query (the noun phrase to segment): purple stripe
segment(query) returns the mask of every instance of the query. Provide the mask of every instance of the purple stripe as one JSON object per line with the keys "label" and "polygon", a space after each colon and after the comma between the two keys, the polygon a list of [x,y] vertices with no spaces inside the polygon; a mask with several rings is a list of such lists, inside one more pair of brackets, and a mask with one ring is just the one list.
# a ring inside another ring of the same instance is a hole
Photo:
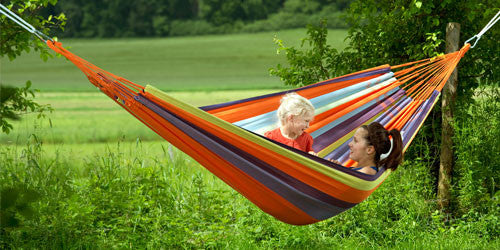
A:
{"label": "purple stripe", "polygon": [[[350,152],[348,144],[352,141],[352,138],[350,138],[326,156],[324,157],[327,159],[335,159],[341,162],[343,162],[347,160],[349,156],[349,152]],[[409,102],[406,101],[407,97],[405,96],[404,95],[402,99],[400,94],[399,93],[395,99],[393,100],[397,100],[396,104],[391,107],[388,111],[389,112],[392,110],[396,110],[396,107],[400,107],[402,102],[403,103],[407,103],[405,105]],[[374,122],[378,122],[385,126],[390,120],[391,119],[384,119],[384,117],[388,117],[390,116],[386,112],[380,116],[375,119]],[[405,93],[405,91],[401,89],[399,91],[395,93],[395,95],[399,92]],[[365,123],[367,119],[366,118]]]}
{"label": "purple stripe", "polygon": [[436,90],[434,90],[430,98],[419,107],[420,111],[418,109],[412,116],[409,121],[403,129],[408,136],[405,135],[403,140],[403,144],[406,146],[410,139],[414,134],[418,132],[417,130],[422,123],[423,123],[425,118],[430,111],[433,106],[436,99],[439,96],[440,92]]}
{"label": "purple stripe", "polygon": [[284,198],[308,214],[317,219],[322,220],[344,211],[357,204],[350,203],[336,199],[309,186],[291,177],[243,151],[214,136],[170,113],[152,102],[141,96],[137,96],[136,100],[155,112],[173,125],[179,128],[187,135],[196,140],[205,147],[220,156]]}
{"label": "purple stripe", "polygon": [[378,117],[375,120],[375,122],[378,122],[382,124],[386,124],[396,116],[398,115],[400,111],[404,109],[412,100],[409,96],[405,96],[400,100],[392,107],[386,112],[382,115]]}
{"label": "purple stripe", "polygon": [[315,152],[319,152],[332,143],[338,140],[373,117],[374,116],[401,97],[405,91],[400,89],[388,97],[387,97],[382,101],[378,101],[374,104],[365,109],[324,133],[314,139],[313,148]]}
{"label": "purple stripe", "polygon": [[349,149],[348,145],[352,140],[352,138],[349,138],[348,140],[343,143],[338,147],[327,155],[326,154],[325,159],[332,159],[337,160],[341,162],[343,162],[348,159],[346,159],[350,150]]}
{"label": "purple stripe", "polygon": [[390,67],[388,67],[365,72],[359,73],[348,76],[340,77],[335,79],[331,79],[321,82],[313,84],[303,87],[291,90],[283,91],[255,97],[223,103],[200,107],[201,110],[208,111],[220,108],[242,103],[256,100],[276,96],[281,95],[292,92],[295,92],[307,89],[334,83],[370,76],[380,74],[384,74],[390,72]]}

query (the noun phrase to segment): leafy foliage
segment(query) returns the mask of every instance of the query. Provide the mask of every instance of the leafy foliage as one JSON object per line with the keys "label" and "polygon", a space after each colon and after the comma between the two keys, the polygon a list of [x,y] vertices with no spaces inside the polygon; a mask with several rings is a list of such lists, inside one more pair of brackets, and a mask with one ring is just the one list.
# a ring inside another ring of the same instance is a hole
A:
{"label": "leafy foliage", "polygon": [[38,112],[38,118],[46,116],[44,112],[49,111],[54,111],[49,104],[41,105],[35,102],[32,98],[34,99],[36,90],[30,89],[31,85],[31,81],[28,81],[25,87],[18,88],[9,86],[1,85],[0,88],[0,126],[4,133],[9,133],[13,127],[8,121],[8,119],[13,120],[19,120],[21,114],[26,114],[29,112]]}
{"label": "leafy foliage", "polygon": [[[326,42],[323,33],[327,33],[326,22],[322,21],[319,25],[309,27],[308,37],[304,39],[308,46],[301,46],[302,50],[285,46],[283,41],[277,40],[279,51],[285,51],[291,68],[280,66],[271,70],[271,74],[281,77],[287,84],[301,86],[364,69],[385,64],[395,65],[407,62],[434,56],[444,52],[444,44],[446,24],[450,22],[461,22],[461,42],[466,40],[479,32],[498,10],[493,1],[428,1],[424,2],[416,1],[371,1],[354,1],[347,12],[346,19],[350,26],[347,40],[349,44],[345,51],[339,52],[331,48]],[[470,96],[471,92],[479,83],[478,75],[484,84],[498,84],[500,78],[499,71],[500,59],[496,56],[500,50],[500,46],[498,42],[500,35],[499,29],[492,29],[481,38],[481,42],[465,56],[459,67],[460,93]],[[317,74],[318,67],[322,69],[323,74]],[[294,79],[294,75],[304,75]],[[315,60],[306,60],[309,56]]]}
{"label": "leafy foliage", "polygon": [[293,47],[285,47],[283,41],[275,37],[274,41],[278,46],[277,53],[285,52],[289,66],[288,67],[278,64],[276,68],[271,68],[269,74],[279,76],[285,85],[296,86],[303,86],[323,80],[331,78],[334,73],[338,71],[337,67],[341,65],[337,62],[338,56],[338,51],[331,46],[326,44],[327,29],[326,20],[322,20],[319,26],[309,25],[307,32],[308,37],[304,38],[302,41],[301,47],[307,46],[305,51],[297,49]]}
{"label": "leafy foliage", "polygon": [[50,6],[42,11],[47,15],[60,12],[65,13],[69,18],[65,30],[56,34],[65,37],[132,37],[179,36],[264,31],[305,27],[306,24],[314,22],[323,17],[331,18],[330,27],[343,28],[347,26],[340,16],[341,12],[346,9],[351,0],[334,1],[328,0],[238,0],[231,1],[213,0],[175,0],[125,1],[121,0],[99,1],[66,0],[60,2],[54,7]]}
{"label": "leafy foliage", "polygon": [[19,216],[30,219],[34,213],[31,207],[30,204],[38,199],[38,195],[36,191],[24,188],[16,187],[2,187],[0,195],[1,199],[0,212],[0,230],[18,227],[20,222]]}
{"label": "leafy foliage", "polygon": [[500,141],[498,140],[500,133],[500,94],[500,88],[485,87],[475,90],[475,98],[466,105],[460,108],[455,121],[455,135],[454,142],[457,155],[455,173],[457,177],[455,194],[457,198],[455,202],[456,207],[460,214],[471,214],[471,212],[484,212],[492,209],[498,209],[500,202]]}
{"label": "leafy foliage", "polygon": [[[19,119],[21,112],[38,112],[39,116],[43,116],[43,112],[52,110],[49,105],[41,105],[33,101],[34,94],[37,90],[30,89],[31,85],[31,81],[27,81],[25,87],[19,88],[7,86],[0,82],[0,126],[4,133],[9,133],[12,127],[8,119],[14,120]],[[30,52],[32,49],[39,52],[41,58],[45,61],[52,55],[47,51],[47,47],[42,41],[35,39],[33,35],[3,15],[0,18],[0,25],[3,29],[0,29],[0,57],[7,56],[11,61],[24,52]],[[38,14],[41,8],[56,4],[58,0],[26,1],[22,1],[14,0],[5,6],[15,13],[18,13],[24,20],[43,33],[48,33],[49,30],[56,27],[63,28],[66,19],[64,14],[53,16],[44,17]]]}
{"label": "leafy foliage", "polygon": [[[41,41],[37,39],[31,34],[14,22],[9,19],[4,15],[0,15],[0,25],[3,29],[0,29],[0,56],[6,56],[11,60],[13,60],[24,52],[37,51],[40,53],[40,57],[45,61],[52,56],[48,51],[46,45]],[[3,3],[8,9],[17,14],[28,23],[40,31],[45,34],[50,34],[50,30],[64,27],[66,21],[66,17],[64,14],[43,16],[40,13],[43,9],[50,5],[55,5],[58,0],[42,0],[38,1],[34,0],[13,0],[7,4]]]}

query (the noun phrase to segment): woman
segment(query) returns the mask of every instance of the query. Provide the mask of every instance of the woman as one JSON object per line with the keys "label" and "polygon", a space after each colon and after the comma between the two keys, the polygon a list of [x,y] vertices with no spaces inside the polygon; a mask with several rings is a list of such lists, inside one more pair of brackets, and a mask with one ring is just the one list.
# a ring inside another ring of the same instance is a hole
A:
{"label": "woman", "polygon": [[[349,158],[357,162],[357,166],[353,169],[363,173],[373,175],[377,173],[380,167],[384,167],[387,169],[395,170],[402,161],[403,157],[402,146],[403,146],[401,134],[398,130],[394,129],[387,131],[379,122],[375,122],[368,125],[364,125],[358,128],[355,133],[352,140],[349,144],[350,151]],[[340,162],[334,160],[333,162],[338,163]],[[391,140],[389,136],[393,137]]]}

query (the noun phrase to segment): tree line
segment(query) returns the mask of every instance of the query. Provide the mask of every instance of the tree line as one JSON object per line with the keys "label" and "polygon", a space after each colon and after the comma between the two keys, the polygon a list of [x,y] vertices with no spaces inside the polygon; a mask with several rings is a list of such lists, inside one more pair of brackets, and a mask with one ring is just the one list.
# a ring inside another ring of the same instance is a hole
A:
{"label": "tree line", "polygon": [[66,37],[149,37],[216,34],[242,32],[253,32],[304,27],[308,24],[318,23],[320,19],[327,18],[331,28],[346,28],[345,22],[342,20],[341,13],[348,7],[352,0],[235,0],[231,1],[217,0],[110,0],[103,1],[90,0],[59,0],[55,6],[50,5],[40,11],[43,16],[56,15],[64,13],[67,18],[64,30],[51,35]]}

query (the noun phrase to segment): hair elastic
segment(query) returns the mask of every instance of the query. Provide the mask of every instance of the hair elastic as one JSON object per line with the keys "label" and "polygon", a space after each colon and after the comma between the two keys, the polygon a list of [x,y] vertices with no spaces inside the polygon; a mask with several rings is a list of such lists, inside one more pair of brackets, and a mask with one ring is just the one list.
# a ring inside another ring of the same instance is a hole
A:
{"label": "hair elastic", "polygon": [[389,151],[386,153],[380,155],[380,160],[382,160],[388,157],[392,151],[393,147],[393,139],[390,139],[391,146],[390,147]]}
{"label": "hair elastic", "polygon": [[[393,139],[391,138],[390,140],[391,146],[388,152],[380,155],[380,160],[382,160],[386,158],[391,154],[393,147]],[[400,131],[400,134],[403,139],[403,131]]]}

